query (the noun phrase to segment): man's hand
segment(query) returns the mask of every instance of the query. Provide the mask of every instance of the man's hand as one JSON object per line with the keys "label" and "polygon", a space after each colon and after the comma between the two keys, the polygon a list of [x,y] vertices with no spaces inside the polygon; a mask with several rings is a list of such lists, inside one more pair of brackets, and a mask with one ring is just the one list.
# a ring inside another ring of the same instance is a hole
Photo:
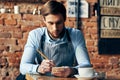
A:
{"label": "man's hand", "polygon": [[63,68],[58,67],[58,69],[56,66],[56,69],[52,70],[52,75],[59,77],[66,77],[70,76],[73,72],[73,69],[69,67],[61,67]]}
{"label": "man's hand", "polygon": [[39,66],[37,71],[42,74],[45,74],[47,72],[51,72],[53,66],[54,68],[55,64],[54,64],[53,60],[43,60]]}

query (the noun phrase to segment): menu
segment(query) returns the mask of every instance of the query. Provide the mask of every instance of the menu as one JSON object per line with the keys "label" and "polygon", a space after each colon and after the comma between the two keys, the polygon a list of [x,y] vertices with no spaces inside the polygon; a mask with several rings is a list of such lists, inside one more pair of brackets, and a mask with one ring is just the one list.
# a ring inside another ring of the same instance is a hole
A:
{"label": "menu", "polygon": [[98,19],[99,25],[98,23],[99,29],[99,53],[102,54],[120,54],[120,0],[99,0],[99,10],[98,8],[99,12],[99,21]]}

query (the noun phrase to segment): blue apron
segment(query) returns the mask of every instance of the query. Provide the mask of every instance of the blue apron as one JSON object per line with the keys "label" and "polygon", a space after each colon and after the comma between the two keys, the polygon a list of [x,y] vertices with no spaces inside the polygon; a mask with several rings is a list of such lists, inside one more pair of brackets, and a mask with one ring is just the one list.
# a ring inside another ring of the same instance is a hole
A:
{"label": "blue apron", "polygon": [[[43,53],[47,56],[49,60],[53,60],[56,66],[60,67],[61,66],[68,66],[72,67],[74,63],[75,64],[77,61],[76,60],[75,53],[71,40],[69,35],[68,30],[66,30],[67,42],[66,42],[59,44],[54,44],[46,42],[45,41],[45,31],[41,39],[40,43],[39,50],[43,52],[41,53]],[[44,59],[41,55],[41,61]]]}
{"label": "blue apron", "polygon": [[[67,42],[66,42],[59,44],[54,44],[45,42],[45,31],[41,39],[39,48],[41,52],[42,51],[49,59],[49,60],[53,60],[57,67],[58,66],[73,66],[73,64],[74,64],[76,59],[75,58],[75,53],[71,40],[69,35],[68,30],[66,30]],[[40,58],[43,60],[43,57]]]}

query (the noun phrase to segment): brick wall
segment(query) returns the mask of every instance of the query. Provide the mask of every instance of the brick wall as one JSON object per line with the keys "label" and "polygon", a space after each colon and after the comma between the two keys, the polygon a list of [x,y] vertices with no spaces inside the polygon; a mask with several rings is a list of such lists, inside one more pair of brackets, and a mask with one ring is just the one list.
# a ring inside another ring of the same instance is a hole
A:
{"label": "brick wall", "polygon": [[[24,46],[26,42],[29,31],[38,27],[40,27],[44,26],[44,24],[41,18],[41,15],[35,15],[28,13],[27,14],[27,9],[30,8],[30,13],[38,4],[27,3],[17,3],[17,5],[21,6],[21,14],[14,14],[13,12],[9,13],[1,14],[0,12],[0,80],[15,80],[16,77],[19,73],[19,65],[21,58],[23,52]],[[96,2],[97,4],[97,0],[87,0],[90,5],[90,17],[88,18],[82,18],[80,19],[81,21],[79,28],[80,29],[81,29],[84,35],[86,42],[86,43],[90,58],[94,68],[98,71],[106,71],[107,75],[110,77],[120,78],[120,55],[106,55],[108,54],[102,55],[98,54],[98,32],[97,19],[98,17],[94,15],[94,6]],[[67,21],[65,22],[66,26],[70,26],[71,27],[76,28],[76,18],[67,18]],[[15,5],[11,2],[7,2],[9,3],[3,3],[5,4],[5,8],[9,8],[11,4],[12,5]],[[58,0],[61,1],[66,5],[66,0]],[[39,8],[42,6],[38,6]],[[0,4],[4,4],[2,3],[0,3]],[[41,4],[39,4],[39,5],[43,5]]]}

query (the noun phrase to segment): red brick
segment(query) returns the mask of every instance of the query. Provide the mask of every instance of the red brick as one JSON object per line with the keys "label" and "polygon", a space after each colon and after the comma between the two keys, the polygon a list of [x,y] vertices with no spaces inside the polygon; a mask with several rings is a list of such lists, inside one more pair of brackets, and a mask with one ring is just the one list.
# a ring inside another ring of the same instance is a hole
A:
{"label": "red brick", "polygon": [[7,19],[9,15],[8,13],[3,13],[5,14],[0,14],[0,19]]}
{"label": "red brick", "polygon": [[91,34],[91,39],[96,40],[98,40],[98,34],[93,34],[92,36]]}
{"label": "red brick", "polygon": [[[14,67],[19,67],[20,62],[20,58],[18,58],[18,56],[14,53],[13,53],[8,56],[8,60],[9,66]],[[14,57],[14,58],[13,59],[13,57]]]}
{"label": "red brick", "polygon": [[94,52],[98,51],[97,47],[91,46],[87,46],[88,51],[90,52]]}
{"label": "red brick", "polygon": [[36,28],[39,28],[35,26],[31,26],[27,25],[25,26],[21,26],[21,31],[26,32],[28,32]]}
{"label": "red brick", "polygon": [[119,62],[119,58],[115,57],[111,57],[113,58],[110,58],[110,63],[114,64],[118,64]]}
{"label": "red brick", "polygon": [[0,67],[4,67],[7,66],[7,59],[3,57],[4,58],[0,58]]}
{"label": "red brick", "polygon": [[22,18],[21,14],[11,14],[8,16],[12,17],[9,19],[14,19],[21,20]]}
{"label": "red brick", "polygon": [[17,25],[17,23],[16,19],[5,19],[5,23],[3,24],[8,25]]}
{"label": "red brick", "polygon": [[[40,25],[41,24],[37,21],[30,21],[22,20],[18,23],[22,26],[33,27],[37,27],[35,26],[39,27]],[[36,23],[37,23],[37,24],[36,25]]]}
{"label": "red brick", "polygon": [[16,39],[1,39],[0,37],[0,45],[16,45]]}
{"label": "red brick", "polygon": [[18,44],[21,44],[19,45],[24,46],[27,40],[27,37],[26,39],[24,38],[25,39],[20,39],[18,40]]}
{"label": "red brick", "polygon": [[86,22],[85,26],[91,27],[95,27],[93,26],[97,27],[97,23],[90,20],[91,21]]}
{"label": "red brick", "polygon": [[90,18],[81,18],[82,23],[83,22],[87,22],[90,21]]}
{"label": "red brick", "polygon": [[119,80],[120,78],[120,72],[119,68],[117,69],[108,70],[106,73],[108,79],[111,80]]}
{"label": "red brick", "polygon": [[13,32],[12,36],[13,34],[13,38],[15,38],[19,39],[23,38],[22,32]]}
{"label": "red brick", "polygon": [[91,22],[95,22],[97,24],[98,17],[94,16],[92,16],[90,20]]}
{"label": "red brick", "polygon": [[21,31],[20,28],[13,26],[9,26],[11,25],[7,26],[0,27],[0,31],[3,32],[17,32]]}
{"label": "red brick", "polygon": [[9,47],[9,46],[4,45],[0,45],[0,51],[4,51],[4,50],[8,51]]}
{"label": "red brick", "polygon": [[27,20],[34,21],[43,21],[43,19],[41,15],[36,15],[28,14],[24,14],[23,16],[23,20]]}
{"label": "red brick", "polygon": [[23,53],[22,51],[20,52],[15,52],[16,56],[18,61],[22,59],[21,58]]}
{"label": "red brick", "polygon": [[105,66],[101,63],[92,63],[95,69],[101,70],[104,69]]}
{"label": "red brick", "polygon": [[21,14],[17,14],[9,13],[3,13],[5,14],[0,14],[0,18],[3,19],[17,19],[18,20],[22,19]]}
{"label": "red brick", "polygon": [[41,25],[41,21],[35,21],[34,24],[35,27],[40,27]]}
{"label": "red brick", "polygon": [[3,25],[4,24],[3,19],[0,19],[0,25]]}
{"label": "red brick", "polygon": [[90,40],[91,38],[90,34],[85,34],[84,38],[85,36],[85,41],[86,39]]}
{"label": "red brick", "polygon": [[11,45],[10,48],[9,52],[16,53],[14,52],[21,51],[21,46]]}
{"label": "red brick", "polygon": [[98,33],[97,29],[92,29],[92,28],[88,30],[90,35],[91,34],[94,35],[92,34],[97,34]]}
{"label": "red brick", "polygon": [[86,45],[89,46],[94,46],[94,41],[91,40],[90,42],[90,40],[86,42]]}
{"label": "red brick", "polygon": [[[11,80],[11,76],[7,76],[7,75],[3,77],[2,76],[1,80]],[[7,73],[6,72],[6,74],[7,74]]]}
{"label": "red brick", "polygon": [[71,21],[76,21],[76,18],[74,17],[68,17],[68,20]]}
{"label": "red brick", "polygon": [[69,21],[66,21],[65,24],[67,27],[72,27],[73,28],[74,27],[74,23]]}
{"label": "red brick", "polygon": [[15,80],[17,76],[18,76],[20,71],[19,70],[18,68],[14,68],[12,72],[14,72],[11,74],[15,77],[14,78],[13,80]]}
{"label": "red brick", "polygon": [[46,27],[45,23],[42,21],[39,22],[40,24],[39,28],[40,27]]}
{"label": "red brick", "polygon": [[30,33],[27,32],[25,33],[23,33],[23,38],[26,39],[28,38],[28,34]]}
{"label": "red brick", "polygon": [[[85,35],[89,33],[88,30],[86,29],[82,29],[83,34]],[[90,35],[91,34],[89,34],[89,35]]]}
{"label": "red brick", "polygon": [[93,59],[91,59],[92,64],[93,63],[108,63],[109,62],[108,59],[101,58],[97,58],[97,57]]}
{"label": "red brick", "polygon": [[11,38],[12,35],[10,34],[12,33],[4,32],[0,32],[0,38]]}
{"label": "red brick", "polygon": [[105,65],[105,69],[107,70],[111,70],[113,68],[111,63],[109,63]]}

